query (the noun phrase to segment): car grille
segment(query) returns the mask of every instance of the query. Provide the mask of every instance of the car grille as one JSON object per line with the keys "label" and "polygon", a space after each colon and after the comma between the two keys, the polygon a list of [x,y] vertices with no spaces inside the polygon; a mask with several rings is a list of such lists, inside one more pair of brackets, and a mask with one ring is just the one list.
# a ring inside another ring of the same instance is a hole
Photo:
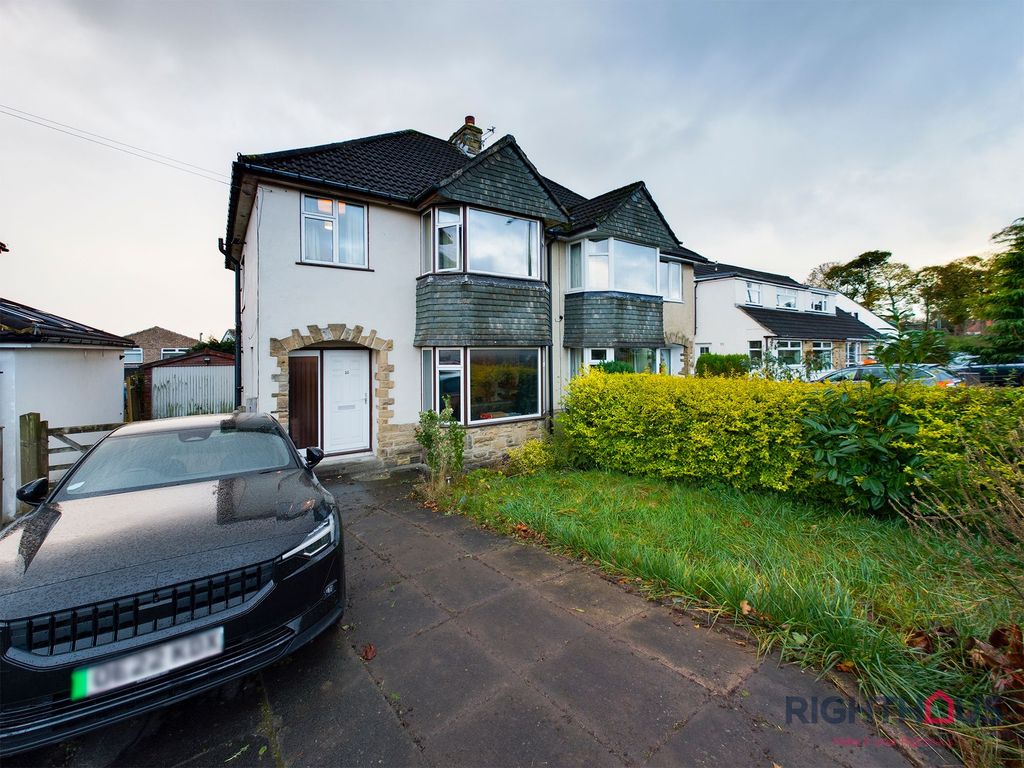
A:
{"label": "car grille", "polygon": [[12,621],[9,625],[11,646],[37,655],[50,656],[113,643],[185,623],[235,607],[251,599],[273,579],[274,564],[272,560],[205,578],[67,610]]}

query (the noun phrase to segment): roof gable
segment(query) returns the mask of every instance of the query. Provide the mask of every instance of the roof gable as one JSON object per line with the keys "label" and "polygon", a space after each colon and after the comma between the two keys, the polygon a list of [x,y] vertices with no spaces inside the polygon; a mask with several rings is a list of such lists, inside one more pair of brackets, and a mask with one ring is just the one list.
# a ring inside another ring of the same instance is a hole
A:
{"label": "roof gable", "polygon": [[572,233],[596,229],[598,234],[670,249],[678,248],[678,239],[665,219],[643,182],[639,181],[588,200],[570,209]]}
{"label": "roof gable", "polygon": [[453,201],[480,205],[504,211],[524,214],[542,219],[551,224],[568,221],[568,215],[555,194],[515,142],[515,138],[510,135],[504,137],[465,165],[437,183],[433,190],[439,196]]}

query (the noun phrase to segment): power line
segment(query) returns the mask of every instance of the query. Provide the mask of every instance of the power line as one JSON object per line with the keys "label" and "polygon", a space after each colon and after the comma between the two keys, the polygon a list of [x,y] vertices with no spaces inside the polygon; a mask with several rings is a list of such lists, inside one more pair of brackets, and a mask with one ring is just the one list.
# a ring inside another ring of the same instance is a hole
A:
{"label": "power line", "polygon": [[[17,119],[86,141],[118,151],[217,183],[228,185],[225,175],[173,158],[70,126],[0,104],[0,114]],[[212,174],[221,178],[215,178],[208,174]]]}

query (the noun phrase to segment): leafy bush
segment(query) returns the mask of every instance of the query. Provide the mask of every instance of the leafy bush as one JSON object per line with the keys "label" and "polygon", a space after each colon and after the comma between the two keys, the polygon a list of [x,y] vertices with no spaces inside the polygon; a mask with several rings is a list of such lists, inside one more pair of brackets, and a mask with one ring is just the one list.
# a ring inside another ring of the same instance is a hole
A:
{"label": "leafy bush", "polygon": [[815,478],[839,486],[843,500],[849,507],[863,511],[878,511],[909,502],[914,486],[913,482],[924,460],[908,440],[918,432],[918,425],[901,411],[899,390],[892,387],[877,387],[874,391],[862,388],[855,390],[826,388],[821,397],[813,401],[810,414],[801,420],[808,429],[807,446],[813,453]]}
{"label": "leafy bush", "polygon": [[741,354],[724,354],[704,353],[697,360],[695,368],[697,376],[723,376],[728,377],[745,376],[751,366],[748,356]]}
{"label": "leafy bush", "polygon": [[992,388],[933,388],[912,384],[838,388],[830,385],[733,378],[668,377],[645,374],[611,376],[595,371],[572,380],[560,424],[564,439],[573,449],[575,466],[616,470],[636,475],[725,483],[738,488],[783,491],[815,499],[845,502],[859,509],[881,510],[926,492],[954,487],[977,474],[967,451],[997,448],[1024,420],[1024,391]]}
{"label": "leafy bush", "polygon": [[592,367],[600,370],[606,373],[634,373],[634,366],[625,362],[612,360],[594,364]]}
{"label": "leafy bush", "polygon": [[442,493],[451,477],[461,472],[464,461],[465,439],[465,428],[455,419],[450,397],[444,397],[445,408],[439,413],[431,410],[421,412],[418,426],[415,431],[415,438],[424,449],[426,462],[430,471],[430,479],[427,489],[428,495],[435,497]]}
{"label": "leafy bush", "polygon": [[519,475],[532,474],[542,470],[552,468],[556,463],[549,441],[534,438],[520,446],[513,448],[509,451],[505,467],[505,473],[509,475]]}

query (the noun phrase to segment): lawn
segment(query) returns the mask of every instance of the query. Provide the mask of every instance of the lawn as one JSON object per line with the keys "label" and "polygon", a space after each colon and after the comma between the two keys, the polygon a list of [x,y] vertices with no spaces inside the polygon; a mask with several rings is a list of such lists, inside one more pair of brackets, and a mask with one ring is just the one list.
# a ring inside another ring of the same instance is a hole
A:
{"label": "lawn", "polygon": [[[601,472],[545,472],[515,478],[485,471],[471,474],[456,503],[461,511],[498,530],[539,538],[555,548],[599,562],[611,574],[639,578],[654,595],[677,598],[747,618],[765,646],[778,647],[816,665],[855,671],[865,693],[918,703],[939,688],[966,701],[992,693],[986,673],[968,665],[963,643],[968,637],[986,638],[995,626],[1024,622],[1024,607],[1001,595],[999,571],[1013,566],[1007,562],[977,562],[965,569],[961,551],[910,528],[902,521],[810,508],[777,495],[708,487]],[[922,630],[932,647],[919,649]]]}

